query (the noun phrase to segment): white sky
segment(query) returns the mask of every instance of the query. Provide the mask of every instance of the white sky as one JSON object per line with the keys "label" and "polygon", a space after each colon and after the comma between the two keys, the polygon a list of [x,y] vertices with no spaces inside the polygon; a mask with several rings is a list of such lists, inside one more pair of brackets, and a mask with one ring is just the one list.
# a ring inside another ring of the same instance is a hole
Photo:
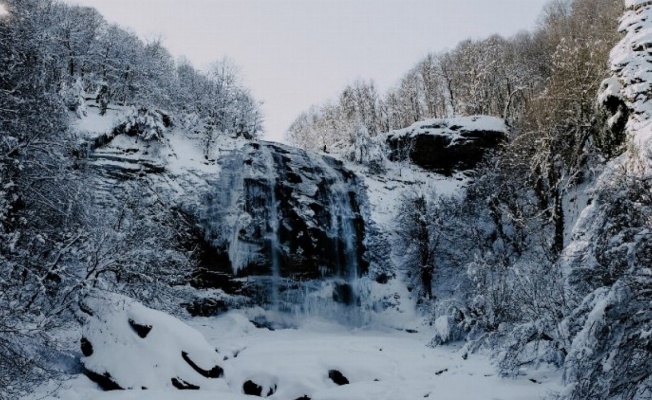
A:
{"label": "white sky", "polygon": [[240,66],[246,83],[257,99],[262,100],[268,140],[281,140],[286,129],[298,114],[313,104],[335,97],[344,86],[357,78],[374,79],[382,93],[399,80],[404,73],[429,52],[453,48],[458,42],[467,38],[482,38],[494,33],[509,36],[521,30],[532,28],[546,0],[66,0],[67,2],[92,6],[98,9],[108,21],[130,28],[144,38],[160,37],[174,56],[185,55],[196,67],[204,69],[214,60],[227,56]]}

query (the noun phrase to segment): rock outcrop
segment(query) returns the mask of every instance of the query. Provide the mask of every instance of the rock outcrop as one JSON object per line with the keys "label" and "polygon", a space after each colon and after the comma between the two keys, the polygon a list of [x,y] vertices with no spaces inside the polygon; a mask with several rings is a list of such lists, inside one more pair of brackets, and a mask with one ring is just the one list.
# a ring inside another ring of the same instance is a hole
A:
{"label": "rock outcrop", "polygon": [[418,122],[407,128],[386,134],[385,140],[389,150],[389,160],[396,162],[408,160],[420,167],[446,175],[450,175],[454,172],[472,169],[480,162],[487,151],[496,148],[507,139],[509,129],[504,120],[494,117],[478,116],[449,119],[435,119]]}

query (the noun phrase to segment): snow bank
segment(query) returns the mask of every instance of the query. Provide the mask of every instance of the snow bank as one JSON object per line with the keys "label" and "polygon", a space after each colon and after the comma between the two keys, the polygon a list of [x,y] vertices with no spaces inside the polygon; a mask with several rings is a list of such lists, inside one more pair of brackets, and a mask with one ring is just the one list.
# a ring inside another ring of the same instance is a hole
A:
{"label": "snow bank", "polygon": [[[276,392],[269,398],[294,400],[306,396],[314,400],[423,399],[477,399],[481,398],[524,399],[539,398],[556,387],[558,375],[542,371],[528,371],[528,376],[515,379],[503,379],[496,375],[490,362],[482,356],[463,357],[456,348],[443,346],[436,348],[425,347],[430,335],[426,327],[423,333],[409,333],[393,329],[375,330],[345,328],[333,323],[312,321],[299,328],[271,331],[267,329],[250,329],[234,311],[215,319],[196,320],[197,326],[207,337],[218,338],[220,353],[230,355],[225,362],[226,378],[232,391],[239,392],[246,381],[250,380],[265,388],[274,387]],[[329,375],[329,371],[339,371],[350,383],[339,386]],[[530,378],[545,384],[533,383]]]}
{"label": "snow bank", "polygon": [[[427,332],[410,333],[393,329],[352,329],[324,321],[308,321],[299,329],[279,329],[255,328],[244,314],[232,311],[216,318],[196,318],[190,321],[195,330],[175,319],[144,307],[121,296],[101,297],[84,303],[87,312],[93,306],[94,315],[93,329],[104,329],[101,338],[111,338],[115,355],[107,354],[101,356],[136,376],[148,375],[155,368],[162,382],[166,373],[193,373],[183,368],[181,357],[174,357],[181,349],[202,350],[213,362],[216,352],[205,341],[204,337],[219,349],[219,360],[225,371],[225,379],[217,379],[214,389],[204,384],[208,379],[194,375],[192,383],[203,385],[200,391],[179,391],[170,386],[120,391],[102,392],[83,376],[64,382],[50,382],[26,400],[47,399],[74,400],[204,400],[212,399],[233,400],[257,398],[244,395],[243,385],[249,381],[263,388],[263,396],[273,387],[271,399],[288,400],[307,398],[314,400],[452,399],[461,400],[491,399],[522,400],[541,398],[558,387],[559,374],[550,370],[524,371],[522,376],[510,380],[499,377],[489,359],[477,353],[468,357],[456,347],[441,346],[434,348],[425,346],[431,335]],[[163,325],[168,334],[166,340],[159,339],[145,352],[139,344],[143,341],[124,320],[128,316],[137,317],[143,323],[152,324],[152,329],[145,340],[154,338]],[[335,371],[339,372],[349,383],[338,386]],[[167,356],[175,361],[174,365],[163,364]],[[135,353],[121,359],[127,348]],[[197,363],[208,361],[194,354]],[[55,395],[57,384],[62,386]],[[151,363],[159,363],[152,369]]]}

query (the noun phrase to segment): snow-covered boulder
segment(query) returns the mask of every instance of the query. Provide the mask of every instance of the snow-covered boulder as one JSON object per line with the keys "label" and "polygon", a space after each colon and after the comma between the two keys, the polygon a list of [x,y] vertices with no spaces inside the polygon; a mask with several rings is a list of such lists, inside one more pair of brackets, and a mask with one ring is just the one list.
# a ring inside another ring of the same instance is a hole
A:
{"label": "snow-covered boulder", "polygon": [[418,122],[407,128],[390,132],[384,137],[389,150],[389,157],[391,161],[402,161],[409,160],[413,163],[425,169],[449,175],[453,172],[473,169],[482,158],[487,150],[495,148],[506,140],[509,129],[504,120],[499,118],[486,116],[473,116],[448,119],[434,119]]}
{"label": "snow-covered boulder", "polygon": [[125,296],[98,291],[93,291],[80,302],[80,314],[83,321],[83,328],[81,344],[83,356],[81,360],[87,375],[105,389],[163,389],[167,388],[188,389],[203,389],[218,390],[227,388],[226,381],[222,379],[224,371],[220,365],[222,358],[200,333],[176,318],[162,312],[151,309]]}

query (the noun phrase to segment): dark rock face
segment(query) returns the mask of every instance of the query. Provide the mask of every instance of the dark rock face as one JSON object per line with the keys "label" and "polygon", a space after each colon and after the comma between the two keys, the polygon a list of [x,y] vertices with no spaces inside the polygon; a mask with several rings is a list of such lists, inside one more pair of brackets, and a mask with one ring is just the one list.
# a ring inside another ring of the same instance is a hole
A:
{"label": "dark rock face", "polygon": [[91,380],[97,384],[101,388],[106,391],[117,390],[124,390],[120,385],[116,383],[110,373],[104,372],[103,374],[97,373],[86,368],[84,368],[83,371],[86,376]]}
{"label": "dark rock face", "polygon": [[152,328],[152,326],[148,325],[139,324],[132,319],[129,319],[128,322],[132,329],[137,333],[139,337],[144,338],[148,335]]}
{"label": "dark rock face", "polygon": [[388,134],[386,138],[386,142],[390,151],[389,158],[393,161],[404,161],[408,159],[413,163],[425,169],[448,175],[456,171],[462,171],[475,168],[488,150],[494,149],[506,140],[508,128],[496,118],[488,117],[467,117],[454,120],[433,120],[422,123],[418,123],[408,128]]}
{"label": "dark rock face", "polygon": [[205,298],[200,298],[192,301],[192,303],[182,304],[186,309],[192,316],[201,316],[205,317],[210,316],[215,316],[223,313],[229,310],[229,304],[225,301],[221,299]]}
{"label": "dark rock face", "polygon": [[180,390],[196,390],[200,389],[200,387],[187,382],[182,379],[178,378],[171,378],[171,382],[174,387]]}
{"label": "dark rock face", "polygon": [[262,394],[262,387],[250,380],[247,380],[243,385],[243,390],[244,394],[254,396],[259,396],[259,398]]}
{"label": "dark rock face", "polygon": [[349,384],[350,382],[349,381],[340,371],[336,370],[329,370],[328,375],[331,380],[336,384],[340,386]]}
{"label": "dark rock face", "polygon": [[221,160],[222,171],[213,191],[204,197],[204,213],[201,217],[207,240],[215,250],[215,261],[207,271],[204,281],[210,280],[207,275],[231,278],[216,286],[228,293],[230,288],[237,287],[233,282],[239,278],[254,276],[283,278],[290,287],[292,282],[336,277],[349,280],[367,272],[368,262],[365,257],[365,224],[363,207],[367,207],[366,193],[357,177],[337,160],[290,147],[266,142],[253,142]]}
{"label": "dark rock face", "polygon": [[333,299],[335,302],[347,305],[351,305],[355,303],[356,299],[356,295],[353,288],[350,284],[346,283],[336,283],[334,287],[333,294]]}
{"label": "dark rock face", "polygon": [[221,378],[224,374],[224,370],[219,366],[215,366],[209,370],[204,369],[200,367],[189,357],[187,352],[183,351],[181,354],[184,361],[186,361],[190,367],[198,373],[206,378]]}
{"label": "dark rock face", "polygon": [[92,356],[93,352],[93,347],[89,340],[84,337],[82,337],[80,343],[81,350],[83,355],[86,357]]}

